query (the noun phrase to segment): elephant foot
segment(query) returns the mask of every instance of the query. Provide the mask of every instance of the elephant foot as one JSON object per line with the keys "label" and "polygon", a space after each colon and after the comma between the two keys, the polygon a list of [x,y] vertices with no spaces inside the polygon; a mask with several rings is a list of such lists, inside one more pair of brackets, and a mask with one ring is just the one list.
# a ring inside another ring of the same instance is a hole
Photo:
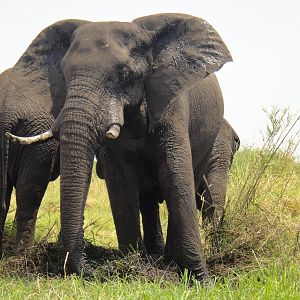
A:
{"label": "elephant foot", "polygon": [[[211,286],[213,282],[211,278],[208,273],[208,271],[205,267],[203,270],[190,270],[179,268],[179,276],[182,278],[186,276],[189,283],[191,284],[195,281],[200,283],[202,287],[203,286]],[[187,270],[187,272],[186,272],[183,270]]]}
{"label": "elephant foot", "polygon": [[170,248],[169,244],[167,244],[164,249],[164,254],[163,252],[165,262],[168,263],[174,262],[174,260],[171,249]]}
{"label": "elephant foot", "polygon": [[143,240],[141,239],[140,239],[134,244],[121,244],[119,245],[119,249],[123,256],[125,256],[129,254],[138,252],[139,253],[143,256],[143,255],[147,254],[147,249]]}
{"label": "elephant foot", "polygon": [[147,253],[147,254],[152,255],[156,255],[163,256],[165,247],[164,242],[159,243],[155,244],[147,243],[145,240],[145,245]]}
{"label": "elephant foot", "polygon": [[184,267],[176,262],[176,258],[173,255],[173,253],[171,243],[167,243],[164,252],[164,259],[167,264],[170,264],[174,263],[177,265],[178,269],[178,273],[180,278],[187,278],[188,282],[191,283],[195,281],[199,282],[202,286],[206,286],[207,284],[211,279],[209,275],[208,270],[204,261],[199,263],[197,267],[198,268],[193,270],[186,268],[188,267]]}
{"label": "elephant foot", "polygon": [[13,249],[13,255],[19,257],[19,256],[23,256],[31,251],[33,247],[33,242],[25,243],[22,241],[21,241],[16,244],[15,245]]}
{"label": "elephant foot", "polygon": [[198,272],[192,271],[194,272],[191,272],[192,279],[193,277],[196,281],[200,282],[201,285],[205,285],[206,286],[207,284],[210,285],[210,278],[208,274],[208,271],[206,270]]}

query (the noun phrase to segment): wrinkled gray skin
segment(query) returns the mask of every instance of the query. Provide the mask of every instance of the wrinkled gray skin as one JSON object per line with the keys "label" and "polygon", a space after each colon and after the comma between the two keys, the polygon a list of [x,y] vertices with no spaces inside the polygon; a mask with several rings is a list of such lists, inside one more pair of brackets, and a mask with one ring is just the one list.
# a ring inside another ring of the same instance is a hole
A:
{"label": "wrinkled gray skin", "polygon": [[[206,162],[204,174],[199,183],[196,183],[197,189],[195,197],[198,210],[202,212],[203,226],[210,224],[215,227],[223,216],[229,170],[233,160],[235,152],[238,150],[240,142],[239,137],[229,123],[224,118],[222,126],[216,138],[207,160],[203,161]],[[165,250],[165,256],[170,258],[172,249],[165,248],[159,215],[159,207],[158,203],[164,200],[163,196],[158,186],[155,186],[145,193],[140,195],[140,210],[142,215],[142,219],[144,235],[144,241],[147,253],[154,254],[162,254]],[[97,175],[102,178],[101,167],[99,162],[97,165]],[[176,231],[174,234],[176,240]]]}
{"label": "wrinkled gray skin", "polygon": [[[52,103],[50,98],[45,101],[42,97],[33,95],[27,90],[28,78],[24,77],[25,71],[17,63],[15,67],[6,71],[0,75],[0,141],[1,145],[0,150],[0,197],[1,201],[0,214],[0,258],[2,255],[2,244],[4,225],[10,204],[11,195],[13,187],[16,189],[16,201],[17,207],[15,216],[16,228],[16,239],[14,249],[15,254],[21,254],[26,249],[31,246],[34,238],[35,225],[39,207],[49,181],[55,180],[58,176],[59,172],[59,167],[58,158],[56,154],[58,143],[53,138],[45,142],[26,146],[12,143],[9,145],[4,132],[12,132],[18,135],[25,136],[29,136],[39,134],[52,126],[55,118],[61,108],[62,103],[56,107],[55,103]],[[26,75],[30,78],[30,72]]]}
{"label": "wrinkled gray skin", "polygon": [[202,180],[197,191],[196,196],[197,207],[202,213],[202,218],[204,223],[215,221],[217,223],[222,217],[224,212],[224,208],[228,178],[228,173],[232,163],[235,153],[239,148],[240,140],[237,134],[228,122],[228,121],[224,119],[222,126],[217,136],[210,154],[207,167],[206,165],[205,175]]}
{"label": "wrinkled gray skin", "polygon": [[[60,144],[61,204],[61,235],[64,252],[68,256],[67,267],[69,271],[88,274],[90,270],[83,254],[83,219],[85,203],[90,182],[93,160],[95,153],[101,162],[109,194],[120,249],[125,252],[132,247],[143,247],[139,221],[139,194],[158,184],[167,202],[169,214],[167,245],[172,249],[171,255],[181,268],[187,268],[200,280],[207,276],[207,269],[203,258],[196,214],[194,177],[199,183],[204,171],[194,173],[207,157],[223,121],[223,98],[214,73],[231,59],[230,53],[216,31],[202,19],[180,14],[163,14],[144,17],[131,22],[89,22],[74,20],[61,21],[45,29],[30,46],[19,62],[19,68],[23,70],[31,93],[45,98],[50,97],[54,103],[65,82],[66,98],[64,106],[54,125],[54,133],[58,136]],[[109,140],[104,136],[113,123],[122,127],[119,139]],[[176,241],[171,237],[174,230],[177,234]]]}

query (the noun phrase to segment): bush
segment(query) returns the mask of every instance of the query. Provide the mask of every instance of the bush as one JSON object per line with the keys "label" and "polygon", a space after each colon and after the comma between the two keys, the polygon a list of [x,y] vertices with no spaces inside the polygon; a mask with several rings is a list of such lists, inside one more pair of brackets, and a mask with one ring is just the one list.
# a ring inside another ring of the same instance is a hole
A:
{"label": "bush", "polygon": [[[281,110],[275,107],[267,114],[269,122],[263,139],[264,143],[262,149],[254,149],[250,147],[245,147],[237,153],[230,174],[230,179],[227,194],[227,202],[225,208],[225,215],[217,229],[218,243],[218,249],[212,248],[211,243],[207,243],[208,253],[208,260],[211,264],[222,263],[230,267],[247,269],[258,265],[257,260],[261,264],[272,258],[280,260],[285,259],[299,259],[300,203],[300,164],[297,160],[296,153],[299,143],[300,117],[295,117],[290,114],[287,109]],[[211,242],[211,231],[206,239]]]}

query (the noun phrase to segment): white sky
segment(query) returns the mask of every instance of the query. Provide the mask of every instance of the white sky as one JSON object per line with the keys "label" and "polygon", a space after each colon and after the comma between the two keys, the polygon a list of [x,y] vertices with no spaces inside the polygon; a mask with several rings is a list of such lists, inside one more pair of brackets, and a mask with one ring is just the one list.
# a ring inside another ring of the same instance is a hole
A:
{"label": "white sky", "polygon": [[300,113],[300,0],[292,0],[174,0],[170,1],[156,0],[123,1],[111,0],[86,0],[82,1],[58,0],[41,1],[37,0],[0,0],[0,72],[14,65],[30,43],[42,29],[59,20],[71,18],[84,19],[93,21],[110,20],[129,21],[140,16],[164,12],[178,12],[190,14],[206,19],[218,31],[228,47],[235,62],[226,64],[217,74],[221,85],[225,101],[225,116],[237,131],[244,145],[260,144],[261,138],[261,131],[265,129],[266,119],[261,107],[270,108],[274,103],[282,107],[291,106],[291,111]]}

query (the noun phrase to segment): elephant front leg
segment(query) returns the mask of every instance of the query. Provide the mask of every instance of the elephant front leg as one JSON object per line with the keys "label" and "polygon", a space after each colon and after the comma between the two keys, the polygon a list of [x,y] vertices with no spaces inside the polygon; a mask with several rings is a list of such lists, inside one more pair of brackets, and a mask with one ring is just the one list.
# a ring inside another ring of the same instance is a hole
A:
{"label": "elephant front leg", "polygon": [[36,160],[36,154],[35,157],[29,156],[23,159],[19,169],[16,187],[16,201],[17,207],[15,219],[16,225],[16,240],[14,252],[18,255],[22,254],[26,250],[32,245],[34,240],[35,228],[38,210],[50,179],[52,163],[51,158],[44,161]]}
{"label": "elephant front leg", "polygon": [[204,212],[204,219],[208,218],[209,221],[213,221],[217,226],[224,215],[224,209],[226,194],[228,178],[228,174],[229,168],[223,168],[221,169],[213,170],[207,174],[207,185],[209,189],[210,197],[212,200],[212,205],[207,208]]}
{"label": "elephant front leg", "polygon": [[202,222],[204,227],[208,227],[206,226],[213,221],[213,217],[215,212],[215,207],[214,205],[210,187],[211,187],[207,180],[206,175],[203,175],[202,179],[200,181],[199,187],[198,187],[196,195],[196,199],[197,207],[200,212],[202,212]]}
{"label": "elephant front leg", "polygon": [[110,155],[105,155],[101,160],[103,167],[104,175],[108,191],[112,211],[117,235],[119,248],[123,254],[127,254],[129,251],[140,250],[144,251],[144,245],[141,236],[140,226],[139,205],[138,182],[137,177],[131,166],[112,158]]}
{"label": "elephant front leg", "polygon": [[165,129],[161,127],[158,131],[159,139],[156,149],[158,154],[159,176],[159,182],[167,203],[169,215],[165,257],[173,259],[178,264],[180,271],[186,269],[197,279],[201,281],[207,278],[208,274],[205,261],[203,257],[197,215],[195,196],[194,178],[192,164],[192,160],[189,140],[187,132],[183,131],[184,126],[173,128],[170,126]]}
{"label": "elephant front leg", "polygon": [[21,185],[17,185],[16,191],[17,207],[15,219],[16,225],[16,240],[15,244],[14,251],[16,255],[20,255],[32,245],[34,240],[35,228],[38,211],[42,199],[46,189],[46,186],[38,186],[31,183]]}

